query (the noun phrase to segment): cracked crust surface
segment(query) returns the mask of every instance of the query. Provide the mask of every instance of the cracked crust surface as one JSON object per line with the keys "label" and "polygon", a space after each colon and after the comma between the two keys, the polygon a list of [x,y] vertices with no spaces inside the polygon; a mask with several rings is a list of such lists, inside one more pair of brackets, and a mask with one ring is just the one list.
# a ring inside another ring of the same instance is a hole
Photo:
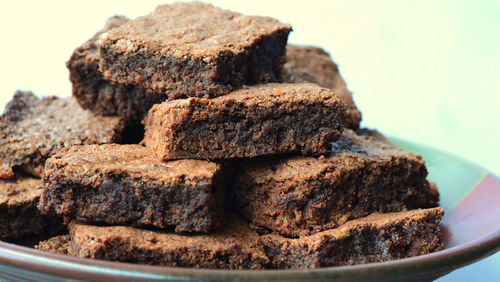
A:
{"label": "cracked crust surface", "polygon": [[[53,96],[42,98],[38,98],[31,92],[18,91],[7,105],[5,111],[0,117],[0,163],[1,171],[7,171],[17,168],[22,171],[37,177],[41,177],[45,160],[61,149],[73,145],[115,143],[121,141],[124,128],[123,119],[116,117],[99,117],[81,108],[73,98],[61,99]],[[8,178],[13,177],[12,173],[0,173]]]}

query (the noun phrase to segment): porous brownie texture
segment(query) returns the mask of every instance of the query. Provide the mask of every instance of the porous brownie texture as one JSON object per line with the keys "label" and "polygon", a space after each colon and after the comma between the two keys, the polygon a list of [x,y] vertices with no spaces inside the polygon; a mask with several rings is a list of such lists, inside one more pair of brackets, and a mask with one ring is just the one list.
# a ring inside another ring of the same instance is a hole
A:
{"label": "porous brownie texture", "polygon": [[138,229],[122,226],[111,226],[107,227],[86,225],[79,222],[71,222],[70,227],[70,241],[69,254],[73,256],[96,259],[145,264],[153,264],[169,266],[204,268],[229,269],[262,269],[270,262],[259,242],[259,235],[248,228],[247,224],[237,217],[227,217],[223,228],[210,234],[185,235]]}
{"label": "porous brownie texture", "polygon": [[340,227],[296,239],[283,237],[275,234],[264,235],[260,238],[271,263],[271,267],[282,269],[304,269],[378,262],[404,258],[422,255],[441,250],[444,246],[441,236],[440,229],[438,225],[444,213],[443,208],[434,208],[430,209],[421,209],[383,214],[375,213],[363,218],[350,221]]}
{"label": "porous brownie texture", "polygon": [[14,179],[8,180],[0,180],[0,240],[15,241],[27,237],[32,237],[45,238],[60,231],[62,226],[62,221],[55,218],[49,217],[42,214],[37,210],[37,206],[43,187],[42,180],[29,177],[17,174]]}
{"label": "porous brownie texture", "polygon": [[161,228],[174,227],[176,232],[208,232],[218,226],[223,203],[223,185],[219,165],[208,161],[196,160],[183,160],[164,162],[157,159],[149,149],[138,145],[127,145],[107,144],[103,145],[73,146],[62,150],[47,160],[43,179],[44,187],[40,201],[39,208],[43,213],[63,216],[66,220],[77,219],[85,222],[145,226],[153,226]]}
{"label": "porous brownie texture", "polygon": [[105,79],[99,69],[100,53],[95,43],[101,34],[119,26],[129,20],[122,16],[116,16],[109,19],[103,29],[95,34],[92,38],[76,49],[67,63],[70,75],[70,80],[72,83],[73,95],[82,107],[90,110],[98,115],[107,116],[118,116],[122,117],[130,128],[140,126],[140,123],[151,106],[168,98],[166,95],[136,86],[116,83]]}
{"label": "porous brownie texture", "polygon": [[233,174],[231,203],[235,203],[239,213],[253,224],[267,228],[287,236],[308,235],[339,226],[352,219],[359,218],[374,212],[389,212],[420,208],[428,208],[437,206],[439,198],[438,189],[426,180],[427,172],[424,162],[421,157],[402,150],[384,139],[379,140],[371,136],[360,136],[351,130],[345,129],[343,134],[337,142],[331,144],[331,151],[326,155],[317,157],[305,156],[292,156],[277,158],[260,158],[234,161],[234,170]]}
{"label": "porous brownie texture", "polygon": [[[73,145],[114,143],[121,142],[124,128],[124,123],[122,119],[117,117],[99,117],[88,111],[83,110],[73,98],[61,99],[53,96],[42,98],[38,98],[31,92],[18,91],[7,105],[5,111],[0,117],[0,166],[5,171],[17,169],[37,177],[41,177],[45,160],[61,149]],[[10,179],[14,174],[6,174]]]}
{"label": "porous brownie texture", "polygon": [[284,65],[282,74],[284,82],[295,83],[305,83],[303,82],[315,83],[323,87],[333,89],[338,97],[347,105],[346,118],[346,127],[350,128],[354,130],[358,129],[362,118],[362,114],[356,106],[353,100],[352,92],[348,90],[346,83],[341,76],[337,65],[326,51],[320,48],[312,46],[305,46],[287,45],[286,49],[286,64]]}
{"label": "porous brownie texture", "polygon": [[102,34],[96,42],[100,52],[99,69],[105,79],[124,85],[132,85],[164,94],[173,99],[181,97],[212,97],[222,95],[245,84],[276,81],[285,62],[285,48],[291,26],[268,17],[247,16],[198,2],[159,5],[151,14],[127,22]]}
{"label": "porous brownie texture", "polygon": [[33,247],[38,250],[55,254],[68,255],[69,247],[70,237],[67,233],[66,235],[62,235],[56,236],[40,242],[36,245]]}
{"label": "porous brownie texture", "polygon": [[301,152],[305,154],[321,154],[327,151],[328,142],[336,140],[342,133],[345,116],[345,105],[331,90],[312,84],[278,84],[272,83],[248,87],[235,91],[228,95],[212,99],[202,98],[191,98],[166,102],[153,106],[144,122],[146,130],[144,144],[152,148],[162,160],[186,158],[211,159],[251,157],[294,152]]}

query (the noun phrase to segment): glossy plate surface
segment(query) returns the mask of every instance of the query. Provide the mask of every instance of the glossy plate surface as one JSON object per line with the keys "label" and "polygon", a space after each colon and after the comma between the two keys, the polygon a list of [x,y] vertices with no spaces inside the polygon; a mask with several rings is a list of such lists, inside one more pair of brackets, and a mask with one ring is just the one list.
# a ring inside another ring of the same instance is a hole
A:
{"label": "glossy plate surface", "polygon": [[309,281],[330,279],[349,280],[382,280],[433,279],[492,254],[500,249],[500,180],[485,170],[461,159],[431,148],[392,138],[391,140],[406,150],[423,155],[429,171],[429,179],[437,183],[441,194],[441,205],[445,210],[445,216],[441,224],[445,242],[445,249],[439,252],[417,257],[386,262],[352,266],[323,268],[315,270],[295,271],[284,270],[256,271],[203,270],[168,267],[162,267],[98,261],[48,254],[31,249],[0,242],[0,278],[8,280],[29,280],[36,281],[45,280],[58,281],[70,279],[81,280],[103,280],[130,281],[162,279],[179,281],[202,280],[220,281],[225,280],[287,280],[305,280]]}

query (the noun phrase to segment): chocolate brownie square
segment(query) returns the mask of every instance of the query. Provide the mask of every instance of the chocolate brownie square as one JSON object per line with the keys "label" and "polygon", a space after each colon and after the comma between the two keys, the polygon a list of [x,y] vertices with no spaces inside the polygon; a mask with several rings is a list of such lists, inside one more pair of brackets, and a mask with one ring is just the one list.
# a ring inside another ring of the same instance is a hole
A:
{"label": "chocolate brownie square", "polygon": [[29,177],[17,174],[14,179],[6,180],[0,180],[0,239],[15,242],[18,240],[23,240],[27,237],[44,238],[57,233],[62,229],[62,221],[55,218],[43,215],[38,211],[37,206],[42,191],[43,185],[42,180]]}
{"label": "chocolate brownie square", "polygon": [[[38,98],[31,92],[18,91],[7,105],[5,111],[0,117],[0,166],[4,172],[9,172],[14,168],[37,177],[41,177],[45,160],[62,148],[73,145],[114,143],[122,141],[124,127],[123,119],[116,117],[98,117],[88,111],[83,110],[74,99],[61,99],[53,96],[42,98]],[[14,175],[10,173],[0,173],[5,178],[10,178]]]}
{"label": "chocolate brownie square", "polygon": [[155,231],[145,230],[122,226],[93,226],[84,224],[80,222],[72,222],[69,227],[70,233],[69,254],[74,256],[87,258],[145,264],[152,264],[170,266],[202,268],[229,269],[263,269],[269,262],[263,248],[259,243],[259,237],[257,233],[249,229],[247,224],[237,217],[229,216],[226,220],[223,228],[210,234],[184,235]]}
{"label": "chocolate brownie square", "polygon": [[337,95],[347,106],[346,123],[346,127],[356,130],[359,126],[362,116],[355,104],[352,97],[352,92],[349,91],[345,82],[341,76],[338,67],[327,52],[320,48],[312,46],[305,46],[287,45],[286,57],[287,61],[283,69],[283,78],[284,82],[295,83],[305,83],[303,82],[315,83],[323,87],[333,89]]}
{"label": "chocolate brownie square", "polygon": [[380,140],[370,136],[360,136],[351,130],[345,129],[343,134],[337,142],[331,144],[331,149],[328,155],[318,157],[306,156],[291,156],[283,158],[262,158],[234,161],[234,169],[232,182],[234,202],[240,213],[253,224],[267,228],[288,236],[308,235],[339,226],[352,219],[362,217],[374,212],[387,212],[400,211],[405,209],[428,208],[437,206],[439,198],[438,190],[426,180],[427,172],[424,162],[421,157],[402,150],[385,139]]}
{"label": "chocolate brownie square", "polygon": [[99,70],[105,79],[124,85],[132,85],[167,95],[171,99],[182,97],[212,97],[222,95],[245,84],[252,84],[277,80],[285,60],[285,47],[291,26],[268,17],[247,16],[198,2],[159,5],[155,11],[148,15],[127,22],[102,34],[96,44],[100,51]]}
{"label": "chocolate brownie square", "polygon": [[209,232],[218,226],[223,203],[223,182],[219,165],[208,161],[196,160],[183,160],[164,162],[157,159],[149,149],[138,145],[127,145],[107,144],[103,145],[73,146],[62,150],[47,160],[43,177],[44,187],[38,208],[45,214],[64,216],[68,220],[75,219],[92,223],[122,224],[127,225],[152,226],[161,228],[174,227],[176,232]]}
{"label": "chocolate brownie square", "polygon": [[345,105],[331,90],[312,84],[278,84],[272,83],[248,87],[235,91],[230,94],[212,99],[202,98],[191,98],[166,102],[153,106],[144,122],[146,130],[144,144],[153,148],[158,157],[164,160],[187,158],[211,159],[253,157],[257,156],[299,152],[306,154],[321,154],[327,151],[328,142],[336,140],[342,133],[345,116]]}
{"label": "chocolate brownie square", "polygon": [[444,246],[441,235],[439,224],[444,212],[442,208],[434,208],[430,209],[422,209],[383,214],[375,213],[363,218],[350,221],[340,227],[295,239],[283,237],[276,234],[263,235],[261,241],[271,262],[271,267],[282,269],[305,269],[379,262],[422,255],[441,250]]}

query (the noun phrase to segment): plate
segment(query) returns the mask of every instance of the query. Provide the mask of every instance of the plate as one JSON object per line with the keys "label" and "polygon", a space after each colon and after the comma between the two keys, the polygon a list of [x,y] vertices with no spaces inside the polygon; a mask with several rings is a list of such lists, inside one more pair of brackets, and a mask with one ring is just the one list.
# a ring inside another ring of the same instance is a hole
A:
{"label": "plate", "polygon": [[429,179],[437,183],[441,194],[441,205],[445,210],[445,215],[440,225],[443,231],[443,238],[445,242],[445,249],[431,254],[386,262],[351,266],[333,267],[310,270],[278,270],[256,271],[206,270],[198,269],[151,266],[91,260],[44,253],[36,250],[2,242],[0,242],[0,277],[7,280],[29,280],[38,281],[42,280],[61,281],[69,279],[85,280],[128,281],[153,280],[157,279],[182,281],[199,280],[227,281],[232,280],[273,280],[278,281],[305,280],[309,281],[320,280],[383,280],[435,279],[461,267],[486,257],[500,250],[500,179],[474,164],[441,151],[395,138],[390,139],[406,150],[423,155],[429,171]]}

